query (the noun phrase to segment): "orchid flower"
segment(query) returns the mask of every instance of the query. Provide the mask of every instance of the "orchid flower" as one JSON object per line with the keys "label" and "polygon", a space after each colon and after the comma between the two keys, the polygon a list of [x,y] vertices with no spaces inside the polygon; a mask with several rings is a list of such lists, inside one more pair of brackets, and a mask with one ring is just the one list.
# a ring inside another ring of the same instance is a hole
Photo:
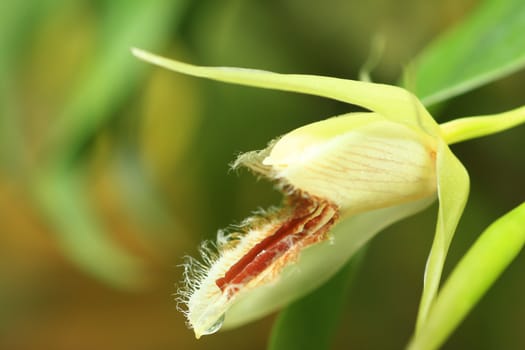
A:
{"label": "orchid flower", "polygon": [[416,332],[425,322],[438,290],[446,255],[469,193],[469,176],[464,167],[449,148],[450,144],[498,132],[525,122],[525,107],[496,115],[464,118],[438,125],[417,97],[405,89],[395,86],[312,75],[290,75],[250,69],[196,66],[160,57],[135,48],[132,53],[141,59],[171,70],[194,76],[243,85],[316,95],[364,107],[368,112],[350,113],[303,126],[271,142],[265,150],[246,153],[238,158],[233,166],[245,166],[273,182],[285,194],[282,206],[257,215],[247,220],[241,229],[227,234],[219,230],[217,243],[203,246],[203,261],[190,260],[186,272],[187,288],[181,292],[188,323],[198,337],[215,332],[221,327],[235,327],[268,314],[314,289],[327,280],[351,258],[353,254],[378,232],[390,224],[424,209],[437,198],[439,206],[434,240],[428,257],[416,328]]}

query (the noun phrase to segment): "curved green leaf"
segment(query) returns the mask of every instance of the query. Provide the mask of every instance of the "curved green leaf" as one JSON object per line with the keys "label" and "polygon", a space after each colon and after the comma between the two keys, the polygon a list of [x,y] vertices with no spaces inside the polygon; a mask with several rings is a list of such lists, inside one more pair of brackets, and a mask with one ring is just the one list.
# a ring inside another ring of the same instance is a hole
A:
{"label": "curved green leaf", "polygon": [[86,200],[89,192],[83,183],[85,180],[79,171],[74,172],[68,171],[49,174],[40,177],[35,185],[38,196],[38,204],[42,212],[51,220],[58,243],[64,255],[77,265],[95,277],[115,287],[133,289],[140,286],[143,282],[145,272],[139,259],[127,253],[106,234],[103,226]]}
{"label": "curved green leaf", "polygon": [[500,218],[487,228],[465,255],[453,271],[437,298],[428,315],[427,321],[412,340],[408,349],[413,350],[427,350],[436,349],[441,345],[475,305],[522,249],[525,243],[525,202],[512,211]]}
{"label": "curved green leaf", "polygon": [[442,140],[438,146],[436,163],[437,171],[439,207],[435,236],[427,262],[424,279],[424,286],[417,319],[416,333],[425,322],[430,308],[437,293],[445,260],[451,241],[467,200],[469,189],[469,177],[467,172],[461,163],[454,155]]}
{"label": "curved green leaf", "polygon": [[30,42],[29,37],[47,16],[59,7],[64,0],[27,0],[23,1],[11,2],[4,1],[0,3],[0,124],[0,164],[6,172],[14,172],[19,170],[24,147],[20,124],[22,119],[20,115],[19,107],[16,103],[16,90],[17,74],[23,61],[21,57],[27,47],[27,43]]}
{"label": "curved green leaf", "polygon": [[485,0],[470,17],[430,45],[420,56],[416,61],[415,94],[420,97],[425,105],[430,105],[463,93],[512,73],[525,66],[525,41],[522,36],[525,31],[525,2],[521,0]]}
{"label": "curved green leaf", "polygon": [[113,115],[112,113],[122,100],[127,97],[141,76],[142,68],[129,57],[128,46],[139,43],[149,46],[158,46],[167,38],[174,19],[180,14],[185,4],[183,1],[156,0],[145,2],[105,2],[105,19],[100,29],[112,34],[104,37],[91,63],[80,77],[68,100],[49,133],[46,148],[50,150],[47,162],[44,166],[33,174],[35,178],[33,192],[35,200],[45,213],[65,254],[83,270],[113,286],[122,287],[134,287],[140,284],[142,271],[139,262],[121,247],[109,240],[103,227],[90,207],[86,193],[86,183],[76,163],[78,154],[87,141],[91,139],[101,124]]}

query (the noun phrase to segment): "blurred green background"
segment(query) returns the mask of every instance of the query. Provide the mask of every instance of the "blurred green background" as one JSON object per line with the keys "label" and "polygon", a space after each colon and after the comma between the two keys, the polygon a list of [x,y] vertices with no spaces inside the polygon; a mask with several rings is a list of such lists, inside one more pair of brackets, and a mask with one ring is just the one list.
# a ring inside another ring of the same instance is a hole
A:
{"label": "blurred green background", "polygon": [[[479,1],[370,0],[365,2],[340,0],[226,1],[25,0],[0,2],[0,349],[265,349],[274,316],[236,330],[223,332],[196,341],[176,308],[174,297],[184,255],[196,255],[200,240],[213,237],[218,229],[241,220],[256,209],[280,202],[278,193],[246,172],[232,173],[227,166],[239,152],[263,148],[269,140],[300,125],[356,109],[347,105],[315,97],[234,86],[190,78],[147,65],[131,56],[129,48],[134,46],[198,64],[251,67],[283,72],[328,75],[354,79],[368,56],[373,38],[380,34],[387,42],[381,61],[371,75],[375,81],[397,84],[404,68],[433,38],[451,28],[474,9]],[[402,349],[414,327],[425,260],[432,240],[436,207],[396,225],[379,235],[371,244],[350,294],[333,349]],[[471,174],[473,192],[450,252],[447,272],[486,226],[525,199],[523,150],[525,130],[523,125],[505,133],[452,147]],[[523,349],[525,317],[525,257],[522,253],[447,343],[445,349]],[[466,115],[495,113],[525,104],[525,75],[523,71],[440,105],[434,114],[440,122]]]}

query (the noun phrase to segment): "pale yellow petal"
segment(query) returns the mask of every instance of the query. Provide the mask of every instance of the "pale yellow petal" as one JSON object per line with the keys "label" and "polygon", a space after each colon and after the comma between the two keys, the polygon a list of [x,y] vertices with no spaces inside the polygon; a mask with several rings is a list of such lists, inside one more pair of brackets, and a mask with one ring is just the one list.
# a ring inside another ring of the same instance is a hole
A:
{"label": "pale yellow petal", "polygon": [[293,74],[282,74],[252,69],[224,67],[211,67],[197,66],[166,58],[135,48],[131,52],[138,58],[162,67],[185,74],[226,82],[250,86],[309,94],[325,97],[357,105],[378,113],[390,120],[417,127],[432,135],[439,135],[439,129],[437,124],[415,96],[406,90],[396,86],[321,76]]}

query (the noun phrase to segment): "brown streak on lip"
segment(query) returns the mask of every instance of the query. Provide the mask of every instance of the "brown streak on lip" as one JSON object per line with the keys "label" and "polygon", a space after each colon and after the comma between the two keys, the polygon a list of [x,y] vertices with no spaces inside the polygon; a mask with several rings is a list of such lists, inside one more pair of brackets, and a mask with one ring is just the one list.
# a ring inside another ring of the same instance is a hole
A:
{"label": "brown streak on lip", "polygon": [[[231,266],[224,276],[216,280],[216,284],[223,292],[228,289],[229,296],[233,295],[241,286],[246,284],[256,277],[277,260],[292,249],[298,247],[302,248],[325,239],[328,231],[338,217],[338,211],[336,206],[325,201],[314,200],[301,197],[291,198],[292,214],[286,217],[276,231],[251,248],[241,259]],[[320,227],[319,224],[323,219],[327,219]]]}

